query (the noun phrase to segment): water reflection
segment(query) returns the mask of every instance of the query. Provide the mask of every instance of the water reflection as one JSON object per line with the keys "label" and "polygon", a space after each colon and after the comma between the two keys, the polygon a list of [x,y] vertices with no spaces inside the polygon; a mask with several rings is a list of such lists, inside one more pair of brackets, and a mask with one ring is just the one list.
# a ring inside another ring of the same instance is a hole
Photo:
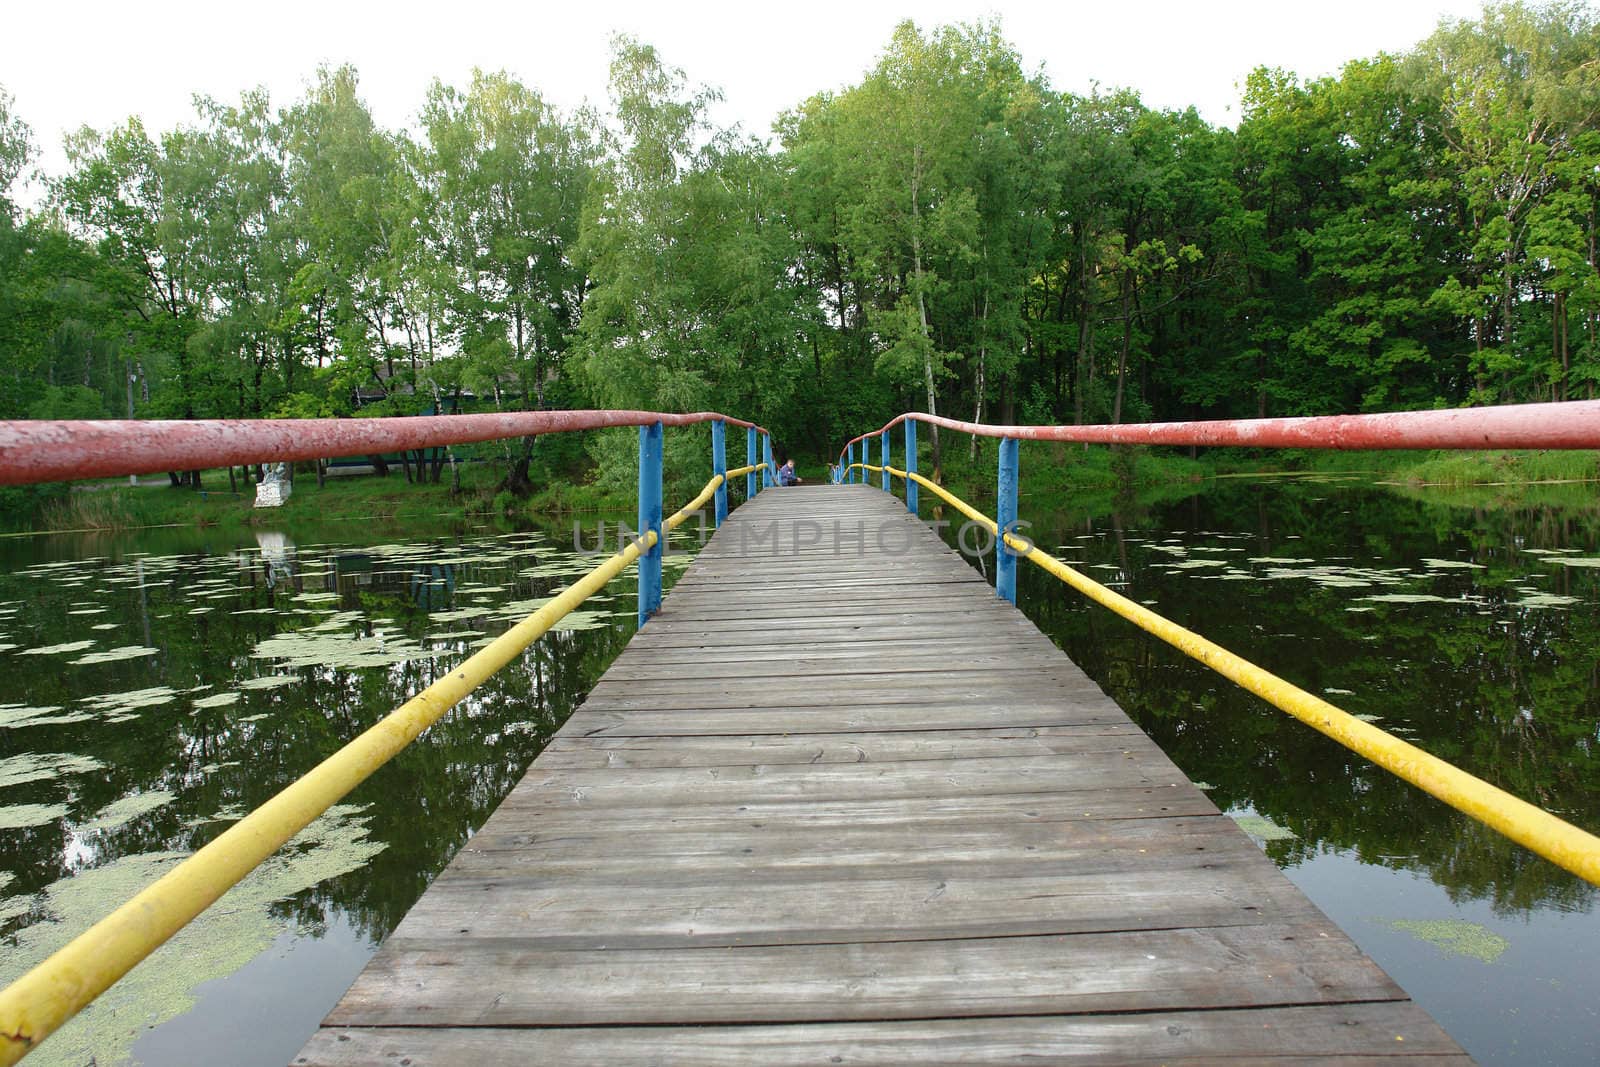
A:
{"label": "water reflection", "polygon": [[[0,983],[11,979],[506,628],[591,565],[551,529],[377,543],[319,543],[282,533],[192,536],[172,552],[158,538],[98,542],[90,559],[45,540],[11,543],[0,569],[0,642],[14,687],[0,711],[0,935],[9,941],[0,961]],[[230,1045],[229,1062],[286,1063],[332,1002],[307,1003],[284,973],[328,955],[301,948],[272,965],[246,965],[278,946],[331,936],[351,942],[337,957],[365,957],[515,782],[634,630],[631,578],[620,578],[561,631],[549,633],[237,890],[189,934],[151,960],[38,1051],[38,1063],[120,1062],[131,1053],[150,1063],[215,1062],[215,1048],[168,1037],[194,1029],[181,1013],[200,1002],[208,1019],[248,1002],[250,1018],[274,1017],[273,1032]]]}
{"label": "water reflection", "polygon": [[[1098,580],[1301,686],[1582,827],[1600,829],[1600,759],[1595,752],[1600,700],[1600,516],[1591,489],[1569,501],[1518,507],[1452,506],[1407,499],[1352,482],[1224,485],[1176,502],[1121,503],[1096,514],[1041,516],[1023,509],[1037,541]],[[1020,574],[1019,603],[1227,811],[1285,829],[1261,846],[1484,1062],[1591,1062],[1598,984],[1591,976],[1600,930],[1593,914],[1596,890],[1315,733],[1031,567]],[[1458,952],[1475,929],[1510,946],[1490,962]],[[1463,940],[1420,935],[1441,929],[1468,930]]]}

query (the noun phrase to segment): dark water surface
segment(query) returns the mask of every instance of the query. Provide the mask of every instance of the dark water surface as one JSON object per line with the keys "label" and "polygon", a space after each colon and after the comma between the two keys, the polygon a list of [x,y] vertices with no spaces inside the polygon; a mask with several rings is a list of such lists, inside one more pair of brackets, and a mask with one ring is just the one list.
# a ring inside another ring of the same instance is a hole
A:
{"label": "dark water surface", "polygon": [[[572,529],[381,533],[348,523],[310,537],[274,532],[157,531],[107,538],[25,538],[0,541],[0,812],[0,984],[7,983],[516,621],[597,561],[575,551]],[[630,574],[615,580],[214,907],[40,1048],[29,1063],[273,1064],[287,1063],[373,952],[467,837],[480,825],[634,632],[636,587]],[[668,557],[668,581],[690,556]],[[584,544],[594,546],[595,519],[587,518]]]}
{"label": "dark water surface", "polygon": [[[277,534],[159,531],[107,539],[10,539],[0,545],[0,983],[8,981],[533,608],[593,562],[574,552],[572,529],[371,532],[354,525]],[[1351,481],[1217,483],[1180,502],[1045,517],[1021,507],[1038,542],[1105,582],[1332,701],[1586,827],[1600,827],[1600,509],[1592,486],[1535,506],[1470,508],[1412,500]],[[1591,888],[1373,767],[1024,565],[1020,603],[1305,890],[1478,1058],[1488,1063],[1595,1063],[1600,1042],[1600,929]],[[486,686],[40,1050],[29,1063],[284,1064],[429,882],[506,793],[634,631],[634,581],[626,575]]]}
{"label": "dark water surface", "polygon": [[[1349,711],[1591,831],[1600,827],[1600,492],[1588,485],[1534,507],[1455,506],[1405,498],[1354,480],[1222,482],[1187,500],[1090,517],[1029,515],[1035,541],[1095,579]],[[1483,1063],[1600,1063],[1600,928],[1594,888],[1361,759],[1024,563],[1019,578],[1019,605],[1099,683],[1224,810],[1234,815],[1296,883]]]}

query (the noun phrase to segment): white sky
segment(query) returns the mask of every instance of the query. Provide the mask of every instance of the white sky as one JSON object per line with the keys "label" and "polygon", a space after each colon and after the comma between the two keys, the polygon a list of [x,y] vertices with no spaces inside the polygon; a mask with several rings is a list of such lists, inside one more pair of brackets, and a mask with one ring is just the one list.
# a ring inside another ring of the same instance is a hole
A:
{"label": "white sky", "polygon": [[1430,33],[1442,15],[1476,17],[1481,0],[1353,0],[1315,4],[1297,0],[976,0],[965,4],[946,0],[805,0],[799,3],[566,0],[559,2],[276,0],[156,0],[152,3],[8,0],[0,13],[0,83],[14,95],[16,113],[32,126],[47,172],[63,170],[62,135],[85,124],[104,129],[138,113],[153,131],[189,121],[196,91],[229,101],[256,84],[267,86],[277,107],[293,101],[319,63],[354,63],[377,120],[390,127],[410,125],[432,77],[464,85],[473,67],[509,70],[558,105],[605,104],[609,36],[622,30],[656,46],[667,62],[686,71],[691,81],[722,88],[727,100],[713,117],[765,135],[777,114],[817,91],[852,83],[875,61],[896,23],[910,14],[923,27],[997,14],[1029,71],[1043,65],[1056,89],[1084,92],[1093,84],[1135,88],[1151,108],[1195,106],[1213,124],[1235,124],[1242,79],[1256,65],[1280,66],[1306,76],[1334,73],[1346,60],[1406,49]]}

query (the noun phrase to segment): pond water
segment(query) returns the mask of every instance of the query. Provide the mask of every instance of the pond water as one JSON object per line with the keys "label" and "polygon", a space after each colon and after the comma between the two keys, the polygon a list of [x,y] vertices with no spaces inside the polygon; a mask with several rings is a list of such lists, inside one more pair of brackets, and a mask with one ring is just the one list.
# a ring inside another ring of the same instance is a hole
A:
{"label": "pond water", "polygon": [[[285,532],[156,531],[107,539],[31,538],[0,541],[0,811],[0,983],[5,983],[512,623],[595,561],[574,550],[572,529],[372,531],[356,525]],[[1586,827],[1600,827],[1600,512],[1593,486],[1534,507],[1462,507],[1404,498],[1358,481],[1213,483],[1186,500],[1045,516],[1022,509],[1040,543],[1103,581],[1330,700]],[[1032,568],[1022,567],[1019,602],[1308,893],[1483,1063],[1592,1063],[1600,1014],[1600,935],[1592,887],[1535,858],[1200,668]],[[633,633],[635,588],[628,574],[544,639],[45,1045],[29,1063],[172,1064],[287,1062],[430,880],[483,821]],[[668,579],[691,557],[695,535],[683,530]],[[584,518],[584,545],[593,547],[596,519]]]}
{"label": "pond water", "polygon": [[[1349,711],[1591,831],[1600,829],[1600,488],[1583,486],[1536,506],[1462,506],[1406,497],[1350,479],[1218,483],[1186,500],[1141,508],[1128,504],[1098,517],[1029,515],[1034,541],[1090,576]],[[1021,565],[1018,602],[1305,891],[1482,1063],[1595,1063],[1600,1057],[1600,920],[1594,913],[1596,890],[1337,745],[1077,594],[1035,567]]]}
{"label": "pond water", "polygon": [[[384,534],[350,524],[332,533],[162,531],[108,538],[25,538],[0,541],[0,668],[8,682],[0,712],[0,986],[10,981],[506,628],[598,561],[576,550],[572,529]],[[387,933],[501,799],[630,637],[635,627],[635,584],[625,575],[576,611],[162,949],[40,1047],[29,1064],[216,1064],[282,1064],[290,1060]],[[666,559],[668,581],[691,558],[693,537],[674,537],[687,551]],[[596,519],[585,518],[583,547],[594,548]]]}

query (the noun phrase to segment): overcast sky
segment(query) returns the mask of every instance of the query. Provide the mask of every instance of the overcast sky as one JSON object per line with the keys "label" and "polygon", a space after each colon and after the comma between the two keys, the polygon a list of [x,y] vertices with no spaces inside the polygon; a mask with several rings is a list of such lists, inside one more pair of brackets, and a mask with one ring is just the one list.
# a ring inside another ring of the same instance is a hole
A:
{"label": "overcast sky", "polygon": [[727,98],[715,118],[765,135],[777,114],[815,92],[852,83],[875,61],[897,21],[912,15],[921,27],[996,15],[1030,71],[1043,65],[1056,89],[1085,92],[1093,85],[1134,88],[1152,108],[1197,107],[1213,124],[1237,123],[1239,87],[1249,70],[1265,63],[1309,76],[1333,73],[1349,59],[1405,49],[1430,33],[1442,16],[1476,17],[1480,0],[1356,0],[1314,4],[1291,0],[1048,0],[960,3],[943,0],[817,0],[784,4],[615,0],[390,2],[189,0],[13,2],[0,19],[0,83],[16,97],[16,112],[33,127],[47,171],[62,171],[61,135],[84,124],[103,129],[137,113],[153,131],[188,121],[196,91],[230,101],[247,88],[264,84],[280,107],[298,96],[317,64],[353,63],[377,120],[391,127],[411,124],[431,78],[464,85],[473,67],[509,70],[558,105],[604,104],[609,37],[621,30],[652,44],[694,82],[719,87]]}

